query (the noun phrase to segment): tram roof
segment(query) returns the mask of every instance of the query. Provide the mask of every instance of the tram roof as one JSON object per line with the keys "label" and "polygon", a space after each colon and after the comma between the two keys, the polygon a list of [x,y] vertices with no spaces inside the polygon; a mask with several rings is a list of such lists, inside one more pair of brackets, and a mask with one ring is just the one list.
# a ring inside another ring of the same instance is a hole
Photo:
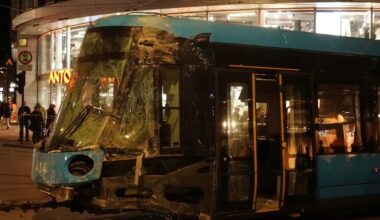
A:
{"label": "tram roof", "polygon": [[278,29],[239,25],[226,22],[212,22],[168,17],[164,17],[140,15],[120,15],[118,16],[111,16],[97,20],[90,28],[113,26],[143,26],[161,29],[180,37],[191,39],[197,35],[203,33],[211,33],[210,42],[233,44],[239,44],[257,46],[280,48],[294,49],[345,54],[369,56],[380,56],[380,41],[359,38],[336,36],[296,31],[291,31]]}

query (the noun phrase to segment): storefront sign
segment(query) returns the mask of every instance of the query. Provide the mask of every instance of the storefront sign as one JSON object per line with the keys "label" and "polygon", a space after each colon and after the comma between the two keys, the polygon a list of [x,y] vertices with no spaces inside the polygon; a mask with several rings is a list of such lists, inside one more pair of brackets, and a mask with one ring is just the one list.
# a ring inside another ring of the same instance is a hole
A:
{"label": "storefront sign", "polygon": [[32,56],[31,52],[27,51],[22,51],[20,52],[18,57],[20,62],[25,65],[32,63],[31,62],[33,57]]}
{"label": "storefront sign", "polygon": [[49,84],[55,84],[60,83],[65,84],[69,83],[70,77],[71,77],[71,73],[70,70],[65,69],[63,70],[57,70],[50,72],[49,79]]}

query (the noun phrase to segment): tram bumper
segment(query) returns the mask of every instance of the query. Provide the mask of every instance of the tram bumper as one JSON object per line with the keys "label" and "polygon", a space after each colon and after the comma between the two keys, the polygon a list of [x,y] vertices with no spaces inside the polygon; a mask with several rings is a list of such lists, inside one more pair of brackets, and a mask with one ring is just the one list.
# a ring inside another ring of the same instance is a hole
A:
{"label": "tram bumper", "polygon": [[104,151],[101,149],[95,149],[93,150],[71,152],[42,152],[38,150],[34,150],[33,157],[33,164],[31,173],[32,179],[42,190],[42,191],[49,192],[54,196],[53,194],[60,195],[64,198],[71,199],[73,190],[71,186],[75,186],[91,182],[100,178],[104,155]]}

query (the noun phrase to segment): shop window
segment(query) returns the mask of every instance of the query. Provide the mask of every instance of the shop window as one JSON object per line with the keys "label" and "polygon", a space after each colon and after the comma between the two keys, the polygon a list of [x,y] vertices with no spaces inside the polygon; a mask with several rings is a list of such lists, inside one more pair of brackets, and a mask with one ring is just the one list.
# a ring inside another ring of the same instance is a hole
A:
{"label": "shop window", "polygon": [[227,11],[209,12],[208,16],[208,20],[211,21],[224,21],[234,23],[256,26],[258,25],[257,13],[256,9],[251,11]]}
{"label": "shop window", "polygon": [[39,92],[38,93],[38,100],[40,104],[44,107],[48,107],[50,103],[51,104],[58,104],[56,103],[52,103],[51,101],[51,97],[50,84],[48,83],[49,77],[48,73],[44,75],[40,75],[38,78],[38,82],[37,80]]}
{"label": "shop window", "polygon": [[287,30],[291,30],[309,32],[314,32],[314,15],[313,11],[300,12],[294,11],[262,11],[262,26],[267,27],[278,28]]}
{"label": "shop window", "polygon": [[373,15],[373,32],[372,32],[373,34],[372,38],[378,40],[380,39],[380,12],[376,11],[376,13],[374,10]]}
{"label": "shop window", "polygon": [[361,128],[360,125],[359,86],[353,85],[320,84],[319,84],[318,87],[318,99],[317,103],[318,109],[318,116],[315,121],[317,128],[316,134],[318,147],[318,152],[322,154],[351,153],[356,153],[362,150]]}
{"label": "shop window", "polygon": [[[160,144],[162,153],[167,153],[174,149],[180,149],[180,132],[181,128],[180,113],[180,69],[177,67],[160,67],[160,90],[161,105],[160,126],[159,130],[160,134]],[[180,152],[175,151],[176,153]]]}
{"label": "shop window", "polygon": [[40,62],[38,62],[38,65],[39,75],[45,74],[49,74],[49,73],[51,69],[52,58],[51,55],[52,55],[51,50],[52,42],[51,33],[49,33],[44,35],[39,38],[38,51],[38,55]]}
{"label": "shop window", "polygon": [[205,12],[200,12],[198,13],[188,13],[174,14],[170,14],[170,16],[178,18],[192,19],[195,20],[206,20],[207,17]]}
{"label": "shop window", "polygon": [[349,12],[331,11],[325,12],[327,11],[320,11],[316,13],[316,32],[318,33],[334,35],[343,36],[363,38],[370,38],[370,12]]}
{"label": "shop window", "polygon": [[52,69],[57,70],[67,68],[67,33],[66,29],[61,29],[63,30],[54,31],[53,34],[53,46],[52,51],[53,49],[52,64]]}
{"label": "shop window", "polygon": [[81,26],[83,27],[79,27],[71,28],[70,31],[70,67],[73,68],[79,55],[79,50],[86,32],[86,26]]}

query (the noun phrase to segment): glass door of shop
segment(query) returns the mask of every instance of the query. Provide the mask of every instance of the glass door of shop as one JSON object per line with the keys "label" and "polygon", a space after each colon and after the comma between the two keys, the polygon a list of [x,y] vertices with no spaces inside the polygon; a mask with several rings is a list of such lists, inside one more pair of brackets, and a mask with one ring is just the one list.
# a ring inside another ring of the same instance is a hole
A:
{"label": "glass door of shop", "polygon": [[217,113],[218,127],[217,155],[218,159],[218,194],[217,202],[220,212],[240,211],[244,210],[261,212],[278,210],[283,199],[282,188],[284,179],[283,170],[281,141],[283,137],[281,123],[282,112],[280,103],[279,82],[277,74],[262,74],[247,72],[227,71],[218,71]]}

